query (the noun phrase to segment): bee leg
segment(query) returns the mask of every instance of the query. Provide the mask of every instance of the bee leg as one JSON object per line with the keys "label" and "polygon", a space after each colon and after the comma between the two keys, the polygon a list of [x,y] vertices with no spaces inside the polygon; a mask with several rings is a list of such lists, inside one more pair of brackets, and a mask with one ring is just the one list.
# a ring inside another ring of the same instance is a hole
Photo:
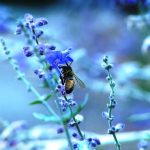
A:
{"label": "bee leg", "polygon": [[62,76],[60,74],[60,77],[62,85],[64,85],[65,84]]}

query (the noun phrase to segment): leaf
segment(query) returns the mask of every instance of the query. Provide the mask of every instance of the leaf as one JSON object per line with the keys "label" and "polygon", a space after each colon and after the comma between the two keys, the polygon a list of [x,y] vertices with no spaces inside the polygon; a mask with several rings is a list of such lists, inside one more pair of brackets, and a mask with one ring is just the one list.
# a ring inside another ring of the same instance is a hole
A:
{"label": "leaf", "polygon": [[41,100],[36,100],[30,103],[30,105],[42,104],[42,101],[45,101],[43,100],[48,101],[51,97],[53,95],[49,94],[48,95],[43,97],[44,96],[41,96]]}
{"label": "leaf", "polygon": [[[88,101],[88,93],[85,97],[83,103],[82,101],[82,105],[81,103],[77,108],[78,109],[73,110],[73,111],[72,115],[69,110],[68,113],[64,114],[63,117],[63,121],[65,124],[69,122],[70,118],[73,118],[71,117],[75,116],[80,113],[80,111],[84,108]],[[61,119],[57,118],[53,116],[45,115],[47,114],[38,113],[34,112],[33,115],[34,117],[38,119],[46,122],[50,122],[61,123],[62,122]]]}
{"label": "leaf", "polygon": [[61,120],[53,116],[45,115],[47,114],[38,113],[34,112],[33,115],[36,119],[41,120],[47,122],[53,122],[60,123],[61,121]]}
{"label": "leaf", "polygon": [[40,100],[36,100],[30,103],[30,105],[42,104],[41,103],[43,102]]}
{"label": "leaf", "polygon": [[46,101],[48,101],[50,99],[52,95],[50,94],[49,94],[43,99]]}

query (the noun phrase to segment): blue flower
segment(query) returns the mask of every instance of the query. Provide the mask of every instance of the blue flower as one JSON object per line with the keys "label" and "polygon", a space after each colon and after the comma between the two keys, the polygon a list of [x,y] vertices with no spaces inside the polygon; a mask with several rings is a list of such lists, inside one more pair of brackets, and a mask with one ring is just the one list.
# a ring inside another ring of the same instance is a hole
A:
{"label": "blue flower", "polygon": [[108,134],[113,134],[120,131],[124,129],[125,125],[126,124],[120,123],[116,124],[116,125],[111,127],[111,128],[108,129]]}
{"label": "blue flower", "polygon": [[53,50],[49,51],[46,55],[46,59],[48,63],[52,65],[52,67],[57,68],[58,68],[58,66],[67,64],[68,63],[72,63],[73,61],[73,60],[69,55],[70,53],[70,49],[66,49],[68,50],[61,51],[57,50]]}
{"label": "blue flower", "polygon": [[37,48],[38,50],[40,55],[44,55],[46,51],[46,45],[42,43],[41,42],[38,46],[37,44]]}
{"label": "blue flower", "polygon": [[43,18],[39,18],[35,19],[31,14],[27,13],[27,15],[26,13],[24,17],[25,19],[25,23],[27,27],[35,27],[33,28],[37,27],[40,27],[48,24],[48,23],[47,19]]}
{"label": "blue flower", "polygon": [[90,147],[94,147],[94,148],[101,144],[100,140],[97,138],[93,138],[89,137],[91,138],[87,138],[88,143],[92,146]]}
{"label": "blue flower", "polygon": [[48,24],[48,21],[44,18],[35,18],[30,14],[28,13],[24,15],[24,23],[20,25],[20,23],[17,25],[16,34],[21,34],[23,30],[22,26],[26,27],[29,31],[30,29],[30,31],[32,35],[30,35],[34,38],[32,39],[36,39],[38,38],[42,35],[43,35],[44,32],[42,30],[38,30],[38,27],[40,27]]}
{"label": "blue flower", "polygon": [[73,132],[72,135],[75,139],[76,138],[78,137],[78,134],[75,132]]}
{"label": "blue flower", "polygon": [[56,46],[52,45],[48,45],[47,48],[49,50],[55,50],[56,48]]}
{"label": "blue flower", "polygon": [[23,50],[26,57],[29,57],[33,55],[33,51],[31,50],[29,46],[25,46],[27,47],[23,47]]}
{"label": "blue flower", "polygon": [[40,27],[48,24],[48,23],[47,19],[43,18],[39,18],[37,19],[36,20],[35,25],[36,27]]}
{"label": "blue flower", "polygon": [[74,149],[76,149],[80,146],[76,143],[74,143],[73,146]]}
{"label": "blue flower", "polygon": [[33,40],[34,39],[35,39],[40,37],[45,33],[41,30],[34,30]]}
{"label": "blue flower", "polygon": [[45,72],[41,69],[38,69],[33,72],[40,78],[43,78],[45,76]]}
{"label": "blue flower", "polygon": [[121,130],[123,130],[125,128],[125,124],[121,123],[119,123],[115,125],[115,131],[118,132]]}
{"label": "blue flower", "polygon": [[61,127],[57,129],[57,133],[60,134],[64,132],[64,128],[62,127]]}
{"label": "blue flower", "polygon": [[61,97],[58,99],[59,103],[59,104],[63,112],[65,112],[67,110],[68,106],[68,102],[64,99]]}

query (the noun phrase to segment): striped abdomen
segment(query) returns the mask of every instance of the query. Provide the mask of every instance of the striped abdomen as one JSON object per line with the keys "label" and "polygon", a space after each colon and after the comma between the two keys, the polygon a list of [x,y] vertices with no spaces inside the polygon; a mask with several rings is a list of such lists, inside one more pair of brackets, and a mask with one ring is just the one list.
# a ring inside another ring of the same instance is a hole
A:
{"label": "striped abdomen", "polygon": [[74,89],[75,82],[74,79],[66,79],[65,84],[65,90],[67,94],[70,94]]}

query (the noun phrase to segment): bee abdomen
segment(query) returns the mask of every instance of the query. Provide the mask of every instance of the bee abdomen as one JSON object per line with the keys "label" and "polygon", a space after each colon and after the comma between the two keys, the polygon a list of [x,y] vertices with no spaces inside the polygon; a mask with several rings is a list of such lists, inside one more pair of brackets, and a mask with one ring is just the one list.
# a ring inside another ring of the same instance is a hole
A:
{"label": "bee abdomen", "polygon": [[68,79],[67,81],[66,79],[65,86],[65,90],[67,94],[69,94],[73,91],[75,83],[73,79]]}

